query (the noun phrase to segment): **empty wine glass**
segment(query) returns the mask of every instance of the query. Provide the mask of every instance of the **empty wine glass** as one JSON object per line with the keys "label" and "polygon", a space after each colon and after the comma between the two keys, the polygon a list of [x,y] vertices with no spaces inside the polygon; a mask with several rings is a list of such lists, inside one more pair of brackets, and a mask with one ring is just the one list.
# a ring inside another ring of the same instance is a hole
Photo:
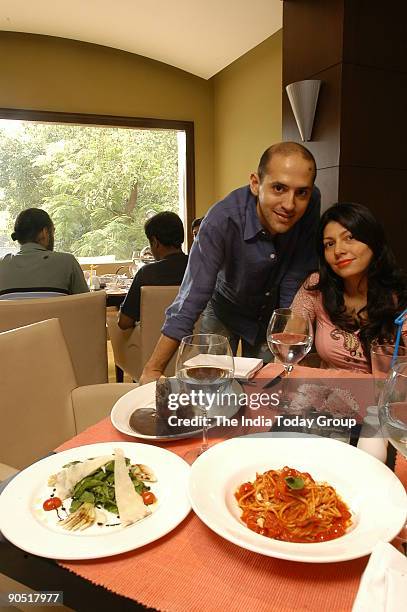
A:
{"label": "empty wine glass", "polygon": [[215,403],[208,401],[210,397],[224,392],[230,386],[234,373],[234,361],[232,351],[227,338],[217,334],[194,334],[183,338],[179,347],[176,364],[176,376],[180,384],[181,393],[187,393],[192,401],[192,405],[196,404],[196,400],[199,396],[198,407],[201,413],[202,431],[202,442],[200,448],[187,453],[185,458],[190,464],[201,454],[208,449],[208,439],[209,409]]}
{"label": "empty wine glass", "polygon": [[[392,362],[395,349],[395,345],[391,344],[379,344],[376,340],[371,343],[371,350],[370,352],[376,404],[377,405],[386,380],[392,368]],[[407,346],[399,346],[397,350],[397,363],[407,363]]]}
{"label": "empty wine glass", "polygon": [[283,374],[285,376],[289,374],[293,369],[294,365],[304,358],[311,348],[313,340],[312,326],[308,318],[294,313],[288,308],[275,309],[272,315],[268,326],[267,335],[267,340],[270,350],[273,354],[284,366],[285,370]]}
{"label": "empty wine glass", "polygon": [[132,258],[132,264],[129,265],[129,269],[130,275],[134,278],[138,270],[140,263],[140,251],[135,249],[132,253],[131,260]]}
{"label": "empty wine glass", "polygon": [[[396,363],[385,383],[380,396],[378,411],[380,424],[383,434],[397,450],[405,457],[407,457],[407,363],[403,362]],[[407,521],[403,529],[399,535],[399,540],[403,547],[405,555],[407,552]]]}

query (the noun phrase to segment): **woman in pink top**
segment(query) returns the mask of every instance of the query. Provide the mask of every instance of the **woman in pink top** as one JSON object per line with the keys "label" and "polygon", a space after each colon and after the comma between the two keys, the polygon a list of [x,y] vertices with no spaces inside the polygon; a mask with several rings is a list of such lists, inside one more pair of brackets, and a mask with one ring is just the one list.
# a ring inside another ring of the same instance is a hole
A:
{"label": "woman in pink top", "polygon": [[[394,318],[407,307],[407,277],[397,265],[393,254],[386,240],[383,229],[367,207],[353,203],[338,203],[327,210],[321,217],[318,236],[318,246],[320,261],[320,272],[312,274],[297,292],[291,307],[298,314],[307,314],[315,325],[315,344],[319,355],[327,367],[357,370],[371,372],[370,347],[373,340],[383,343],[394,343],[395,331]],[[403,327],[403,336],[407,339],[407,323]]]}

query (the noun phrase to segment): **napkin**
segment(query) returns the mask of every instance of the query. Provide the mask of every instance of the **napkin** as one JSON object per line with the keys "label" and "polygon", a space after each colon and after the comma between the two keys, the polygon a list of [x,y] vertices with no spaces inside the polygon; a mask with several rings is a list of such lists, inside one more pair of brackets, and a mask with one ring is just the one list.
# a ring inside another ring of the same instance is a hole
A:
{"label": "napkin", "polygon": [[253,377],[257,371],[263,367],[263,360],[256,358],[236,357],[234,358],[235,374],[235,378],[244,379],[249,379]]}
{"label": "napkin", "polygon": [[[234,357],[234,378],[249,380],[263,365],[262,359],[241,357]],[[185,362],[186,366],[210,365],[214,367],[223,367],[228,361],[228,357],[222,355],[200,354]]]}
{"label": "napkin", "polygon": [[404,609],[407,601],[407,558],[390,544],[380,541],[373,550],[366,568],[362,576],[360,586],[351,612],[399,612]]}

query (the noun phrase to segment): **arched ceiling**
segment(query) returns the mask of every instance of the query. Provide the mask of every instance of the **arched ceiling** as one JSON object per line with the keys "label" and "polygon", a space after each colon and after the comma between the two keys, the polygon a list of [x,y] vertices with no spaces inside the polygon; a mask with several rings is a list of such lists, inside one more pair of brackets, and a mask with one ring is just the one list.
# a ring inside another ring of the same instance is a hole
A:
{"label": "arched ceiling", "polygon": [[0,30],[40,34],[78,40],[108,46],[148,57],[166,63],[207,79],[270,36],[282,27],[282,0],[0,0]]}

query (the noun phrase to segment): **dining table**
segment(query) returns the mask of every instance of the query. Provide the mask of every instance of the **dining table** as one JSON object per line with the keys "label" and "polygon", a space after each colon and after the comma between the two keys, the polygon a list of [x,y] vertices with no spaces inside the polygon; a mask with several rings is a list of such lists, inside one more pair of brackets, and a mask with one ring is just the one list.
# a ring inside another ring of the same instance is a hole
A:
{"label": "dining table", "polygon": [[[237,546],[219,536],[207,526],[192,511],[177,527],[165,536],[140,548],[113,556],[79,561],[51,560],[25,553],[3,539],[0,543],[0,572],[39,590],[64,590],[64,604],[76,610],[99,609],[145,610],[150,609],[168,612],[216,612],[223,610],[230,612],[264,612],[319,611],[342,612],[351,610],[369,556],[334,563],[303,563],[265,556]],[[156,442],[141,440],[116,431],[109,417],[93,425],[55,449],[56,453],[84,445],[102,442],[140,442],[157,445],[181,456],[201,443],[199,437]],[[361,382],[364,397],[368,386],[374,393],[372,376],[364,373],[296,366],[290,377],[309,383],[335,380],[338,385],[344,381]],[[281,365],[269,364],[261,369],[244,388],[248,394],[262,388],[282,371]],[[397,476],[407,489],[407,460],[398,454],[394,470]],[[210,438],[211,445],[222,442],[222,435],[215,431]]]}
{"label": "dining table", "polygon": [[128,288],[119,287],[115,288],[107,289],[103,289],[106,294],[106,307],[114,307],[119,308],[121,304],[125,298],[128,292]]}

